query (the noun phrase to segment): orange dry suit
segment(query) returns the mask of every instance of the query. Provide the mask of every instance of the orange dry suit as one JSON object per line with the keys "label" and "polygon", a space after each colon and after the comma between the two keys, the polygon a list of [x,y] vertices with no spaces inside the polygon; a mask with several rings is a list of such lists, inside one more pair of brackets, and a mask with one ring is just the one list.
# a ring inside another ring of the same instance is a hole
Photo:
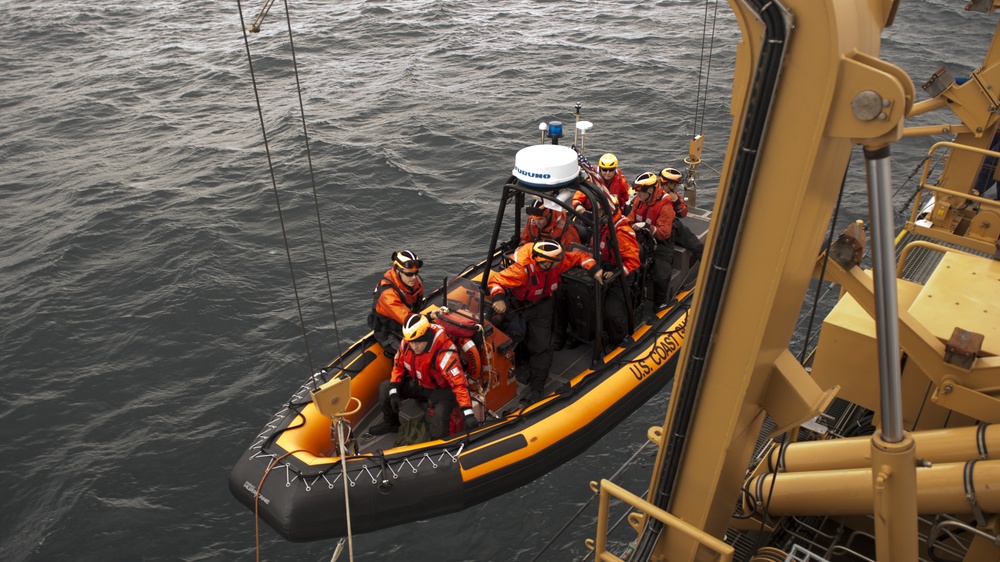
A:
{"label": "orange dry suit", "polygon": [[[627,218],[622,217],[620,213],[616,213],[614,219],[614,229],[624,267],[624,271],[627,276],[637,270],[640,266],[639,253],[639,248],[635,233],[631,227]],[[600,228],[600,242],[599,247],[601,255],[601,260],[610,266],[604,269],[617,268],[618,264],[614,256],[610,243],[608,225],[604,222]]]}
{"label": "orange dry suit", "polygon": [[[532,254],[532,244],[524,244],[515,253],[515,262],[500,272],[490,274],[487,284],[492,298],[507,303],[509,320],[518,315],[523,317],[525,328],[523,339],[528,353],[528,377],[526,381],[531,390],[531,400],[537,400],[543,393],[552,359],[551,337],[553,316],[553,295],[560,286],[561,274],[579,264],[593,274],[597,267],[596,261],[587,253],[578,251],[568,251],[564,253],[564,258],[546,271],[539,266]],[[506,295],[509,289],[515,302],[507,302]],[[510,335],[508,327],[501,324],[497,326]]]}
{"label": "orange dry suit", "polygon": [[390,382],[401,384],[405,376],[409,376],[423,388],[430,390],[449,387],[454,394],[458,405],[464,409],[472,408],[466,375],[462,368],[458,352],[452,340],[439,325],[431,324],[427,329],[434,332],[433,339],[424,353],[416,354],[407,341],[403,341],[394,359]]}
{"label": "orange dry suit", "polygon": [[[609,186],[605,183],[603,178],[598,175],[594,177],[594,182],[600,187],[604,187],[615,199],[615,206],[619,209],[624,208],[629,198],[629,185],[620,168],[617,168]],[[582,205],[586,210],[591,210],[590,202],[587,196],[583,192],[578,190],[574,195],[572,201],[572,206]]]}
{"label": "orange dry suit", "polygon": [[515,251],[515,263],[498,273],[491,274],[488,283],[491,298],[503,298],[506,289],[510,289],[513,296],[519,303],[532,303],[553,295],[559,287],[561,280],[561,274],[578,265],[591,273],[598,264],[588,253],[580,251],[565,251],[563,260],[557,263],[547,271],[541,269],[532,256],[532,244],[524,244]]}
{"label": "orange dry suit", "polygon": [[[640,266],[639,247],[635,232],[630,226],[627,218],[616,212],[612,220],[625,277],[620,282],[617,280],[606,286],[604,320],[609,344],[618,345],[626,335],[627,323],[627,312],[625,291],[631,291],[632,275]],[[609,225],[602,221],[600,229],[599,247],[602,261],[602,268],[606,270],[615,269],[619,267],[611,246]]]}
{"label": "orange dry suit", "polygon": [[545,240],[554,240],[558,242],[565,248],[574,243],[580,243],[579,233],[575,227],[567,224],[567,213],[561,210],[545,209],[544,213],[549,217],[548,222],[544,228],[539,228],[534,217],[529,217],[522,231],[519,243],[524,244]]}
{"label": "orange dry suit", "polygon": [[386,272],[374,290],[372,310],[368,318],[368,326],[372,329],[377,340],[390,355],[394,354],[402,333],[402,325],[410,315],[418,312],[422,306],[423,296],[423,284],[418,275],[412,288],[407,286],[400,277],[394,266]]}
{"label": "orange dry suit", "polygon": [[[653,296],[654,306],[659,308],[666,304],[672,296],[673,291],[670,284],[673,268],[675,241],[674,233],[682,227],[675,228],[677,203],[672,202],[669,195],[660,184],[657,184],[649,200],[643,203],[637,196],[634,208],[629,218],[636,222],[646,222],[648,231],[656,242],[653,252]],[[687,207],[680,196],[677,201],[682,205],[683,213],[687,215]]]}
{"label": "orange dry suit", "polygon": [[[648,201],[643,201],[637,196],[632,210],[628,217],[630,223],[645,222],[650,233],[658,243],[671,237],[675,213],[675,206],[661,186],[657,185]],[[688,213],[685,203],[684,208],[684,214]]]}

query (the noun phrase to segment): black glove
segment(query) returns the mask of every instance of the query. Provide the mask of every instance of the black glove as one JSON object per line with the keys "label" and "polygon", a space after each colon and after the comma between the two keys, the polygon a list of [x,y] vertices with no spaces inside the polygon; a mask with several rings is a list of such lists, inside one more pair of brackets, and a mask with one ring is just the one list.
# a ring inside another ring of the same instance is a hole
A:
{"label": "black glove", "polygon": [[463,414],[464,412],[464,427],[466,431],[468,431],[476,428],[479,423],[474,415],[472,408],[465,408]]}
{"label": "black glove", "polygon": [[399,383],[391,383],[389,391],[389,404],[392,411],[396,413],[400,412],[401,402],[399,391],[400,385]]}

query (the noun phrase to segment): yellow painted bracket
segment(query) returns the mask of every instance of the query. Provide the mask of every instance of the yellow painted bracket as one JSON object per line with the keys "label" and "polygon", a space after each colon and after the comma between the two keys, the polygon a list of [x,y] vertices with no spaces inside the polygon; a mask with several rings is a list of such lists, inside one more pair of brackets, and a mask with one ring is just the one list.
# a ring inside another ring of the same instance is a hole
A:
{"label": "yellow painted bracket", "polygon": [[688,155],[683,161],[690,166],[696,166],[701,163],[701,156],[703,151],[704,141],[704,135],[696,135],[689,143]]}
{"label": "yellow painted bracket", "polygon": [[988,68],[972,72],[971,79],[960,85],[954,83],[943,91],[940,95],[949,100],[948,106],[954,113],[970,130],[976,137],[980,137],[986,131],[996,122],[998,116],[995,112],[997,105],[996,92],[1000,91],[1000,65],[994,65]]}
{"label": "yellow painted bracket", "polygon": [[872,56],[856,51],[842,58],[840,70],[841,75],[827,121],[827,134],[832,137],[849,138],[854,142],[869,144],[877,138],[890,143],[901,138],[904,116],[908,114],[914,103],[915,93],[912,81],[902,69]]}
{"label": "yellow painted bracket", "polygon": [[342,373],[332,378],[317,389],[310,391],[313,400],[320,412],[325,416],[332,419],[356,413],[357,407],[351,411],[346,411],[352,400],[350,389],[350,377]]}
{"label": "yellow painted bracket", "polygon": [[840,386],[836,385],[824,392],[791,353],[786,349],[779,355],[774,364],[761,405],[776,423],[775,429],[771,431],[769,437],[781,434],[822,413],[829,405],[840,390]]}
{"label": "yellow painted bracket", "polygon": [[[907,354],[928,376],[936,388],[930,399],[941,406],[984,422],[1000,423],[1000,400],[992,394],[1000,393],[997,383],[1000,379],[1000,356],[979,357],[972,369],[966,370],[944,361],[945,347],[927,328],[910,313],[901,310],[899,314],[900,344]],[[857,266],[848,272],[832,260],[827,264],[826,275],[832,281],[838,283],[874,318],[875,311],[873,281]]]}
{"label": "yellow painted bracket", "polygon": [[951,410],[958,411],[980,421],[988,423],[1000,423],[1000,399],[990,395],[986,392],[997,392],[1000,388],[986,388],[975,390],[966,387],[951,379],[945,379],[934,391],[931,397],[932,402]]}

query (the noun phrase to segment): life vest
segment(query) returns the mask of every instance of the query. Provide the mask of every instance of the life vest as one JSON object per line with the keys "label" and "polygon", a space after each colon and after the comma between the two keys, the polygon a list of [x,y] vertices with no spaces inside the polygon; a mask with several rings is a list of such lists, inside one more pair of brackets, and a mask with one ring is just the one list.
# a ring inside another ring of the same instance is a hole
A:
{"label": "life vest", "polygon": [[[623,208],[627,205],[629,197],[629,189],[628,182],[619,168],[615,172],[614,176],[609,184],[605,183],[604,178],[595,172],[591,172],[592,183],[601,188],[605,193],[615,197],[614,206],[619,209]],[[578,204],[584,206],[585,209],[591,210],[590,202],[586,195],[581,191],[577,191],[572,198],[572,203],[575,207]]]}
{"label": "life vest", "polygon": [[[625,274],[630,274],[640,267],[639,254],[639,248],[635,233],[629,225],[627,218],[621,217],[614,223],[614,234],[617,240],[621,257],[624,263]],[[610,231],[607,224],[601,226],[599,248],[603,262],[602,267],[619,267],[609,242]]]}
{"label": "life vest", "polygon": [[404,291],[399,286],[398,276],[391,268],[384,275],[374,290],[371,310],[368,319],[368,327],[377,333],[384,331],[392,331],[401,332],[402,324],[399,320],[390,317],[377,310],[379,301],[383,293],[388,290],[394,291],[400,303],[408,309],[408,313],[418,313],[422,307],[423,295],[423,285],[421,279],[417,279],[412,291]]}
{"label": "life vest", "polygon": [[674,205],[667,194],[658,186],[649,201],[642,201],[637,197],[629,217],[631,223],[646,222],[651,233],[656,240],[665,240],[671,236],[674,216]]}
{"label": "life vest", "polygon": [[458,310],[437,316],[435,323],[440,326],[455,344],[458,349],[463,366],[470,382],[478,379],[483,367],[482,356],[479,346],[476,342],[478,330],[478,324],[466,310]]}
{"label": "life vest", "polygon": [[549,220],[544,228],[539,228],[533,216],[526,222],[524,231],[521,238],[521,242],[532,242],[545,239],[554,240],[560,240],[565,230],[567,221],[565,212],[548,209]]}
{"label": "life vest", "polygon": [[492,298],[508,289],[517,301],[523,303],[534,303],[552,295],[559,286],[561,281],[559,268],[553,268],[544,272],[531,258],[524,263],[516,262],[501,272],[491,275],[489,284]]}
{"label": "life vest", "polygon": [[401,383],[404,376],[411,376],[421,387],[431,390],[441,388],[449,388],[454,392],[458,405],[463,408],[472,408],[468,387],[468,381],[461,365],[457,349],[442,327],[432,323],[427,329],[434,331],[434,336],[426,351],[420,354],[414,352],[408,341],[403,341],[395,358],[391,375],[391,382]]}

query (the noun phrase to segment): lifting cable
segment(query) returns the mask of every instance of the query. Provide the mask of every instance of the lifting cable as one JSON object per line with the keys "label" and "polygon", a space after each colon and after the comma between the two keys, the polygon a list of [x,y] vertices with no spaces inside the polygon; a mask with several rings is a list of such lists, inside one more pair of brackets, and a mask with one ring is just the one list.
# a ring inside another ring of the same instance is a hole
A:
{"label": "lifting cable", "polygon": [[[335,421],[337,432],[342,471],[344,478],[344,499],[346,516],[347,532],[346,538],[349,550],[349,560],[353,562],[354,558],[353,543],[353,538],[351,526],[350,501],[348,485],[348,472],[346,462],[347,453],[344,445],[345,439],[343,428],[345,422],[342,417],[338,415]],[[342,551],[344,539],[341,539],[331,559],[332,562],[337,559]]]}
{"label": "lifting cable", "polygon": [[270,153],[266,127],[250,51],[247,29],[243,15],[241,0],[237,0],[237,4],[247,57],[257,108],[268,165],[273,190],[287,259],[289,267],[294,295],[300,321],[310,373],[314,371],[308,339],[294,272],[293,264],[280,202],[279,192],[277,187],[272,158]]}
{"label": "lifting cable", "polygon": [[[595,499],[600,497],[600,493],[594,493],[578,510],[550,540],[545,544],[541,550],[537,552],[530,562],[536,562],[546,550],[553,545],[556,540],[572,525]],[[646,448],[652,441],[646,440],[632,455],[612,476],[607,479],[612,482],[627,469]]]}
{"label": "lifting cable", "polygon": [[[274,0],[269,0],[252,25],[247,27],[244,19],[241,0],[237,0],[237,4],[247,57],[268,164],[287,260],[309,368],[311,372],[315,372],[295,274],[274,170],[273,160],[270,152],[267,131],[249,45],[248,31],[259,32],[262,21]],[[297,91],[308,165],[311,181],[322,255],[338,350],[338,354],[342,354],[341,343],[335,309],[327,255],[321,223],[315,177],[307,131],[299,76],[287,1],[285,0],[286,21]],[[314,387],[316,378],[312,378]]]}
{"label": "lifting cable", "polygon": [[[832,282],[822,294],[818,294],[824,280],[822,273],[817,283],[816,294],[813,300],[811,312],[808,318],[809,324],[806,335],[803,339],[802,347],[799,358],[800,363],[804,363],[807,351],[813,343],[812,326],[819,302],[823,302],[836,286]],[[893,200],[906,187],[929,159],[931,155],[926,155],[918,162],[910,173],[893,193]],[[832,243],[832,238],[836,228],[837,218],[841,205],[841,201],[844,191],[844,182],[841,188],[824,251],[828,251]],[[898,219],[906,210],[920,191],[919,185],[900,207],[894,218]],[[929,175],[935,170],[942,159],[942,155],[930,165]],[[795,329],[799,329],[806,317],[802,316],[799,320]],[[868,232],[869,226],[867,220],[863,227],[864,232]],[[866,245],[864,255],[869,255],[870,247]],[[846,170],[844,179],[846,182]],[[825,272],[825,261],[823,268]]]}
{"label": "lifting cable", "polygon": [[311,183],[318,232],[332,317],[334,324],[338,355],[342,355],[342,350],[333,295],[329,264],[325,244],[321,220],[315,174],[312,160],[303,102],[295,49],[288,5],[288,0],[284,0],[289,43],[294,73],[305,147]]}
{"label": "lifting cable", "polygon": [[[703,27],[700,62],[695,107],[695,116],[691,138],[693,139],[702,134],[707,111],[708,89],[711,64],[713,50],[718,8],[718,0],[714,1],[714,11],[712,17],[711,34],[708,30],[710,0],[706,0]],[[708,52],[706,65],[706,38],[708,42]],[[704,91],[701,85],[704,70]]]}
{"label": "lifting cable", "polygon": [[815,294],[803,343],[799,358],[799,363],[805,363],[808,346],[814,324],[820,298],[820,291],[824,282],[826,269],[829,259],[829,250],[832,246],[834,233],[835,232],[846,184],[849,166],[844,171],[835,209],[828,232],[828,238],[826,244],[827,254],[822,263],[820,275],[817,281]]}

